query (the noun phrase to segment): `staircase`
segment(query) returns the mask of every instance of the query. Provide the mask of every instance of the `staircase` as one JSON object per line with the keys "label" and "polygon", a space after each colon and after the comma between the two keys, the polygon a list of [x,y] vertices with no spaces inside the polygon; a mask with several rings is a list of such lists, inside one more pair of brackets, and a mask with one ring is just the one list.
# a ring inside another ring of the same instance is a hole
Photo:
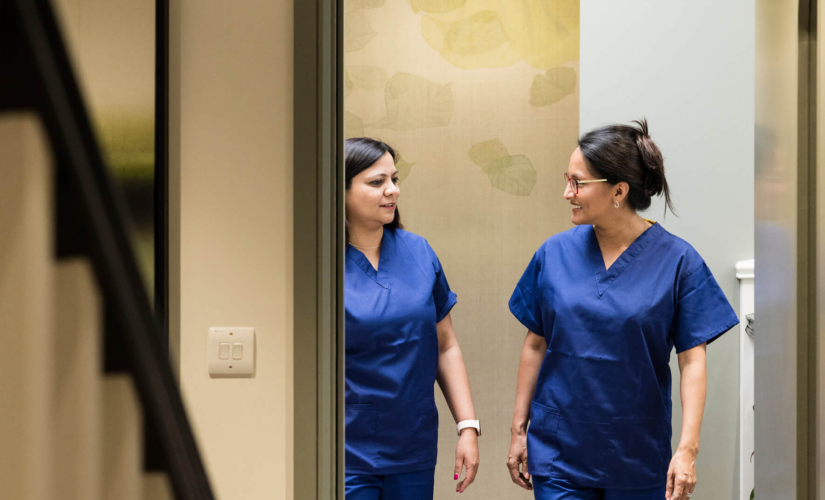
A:
{"label": "staircase", "polygon": [[213,494],[127,237],[124,222],[124,201],[111,182],[97,146],[48,0],[0,0],[0,249],[0,343],[0,481],[3,497],[18,500],[118,500],[213,499]]}

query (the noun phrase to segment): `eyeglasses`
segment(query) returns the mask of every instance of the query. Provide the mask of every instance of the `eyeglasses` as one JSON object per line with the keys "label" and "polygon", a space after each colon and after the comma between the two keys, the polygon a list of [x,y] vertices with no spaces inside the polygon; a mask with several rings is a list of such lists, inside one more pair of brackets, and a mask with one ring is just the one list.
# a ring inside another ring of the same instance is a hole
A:
{"label": "eyeglasses", "polygon": [[607,179],[584,180],[580,180],[570,177],[568,173],[564,173],[565,180],[570,187],[574,194],[578,194],[580,184],[594,183],[601,182],[607,182]]}

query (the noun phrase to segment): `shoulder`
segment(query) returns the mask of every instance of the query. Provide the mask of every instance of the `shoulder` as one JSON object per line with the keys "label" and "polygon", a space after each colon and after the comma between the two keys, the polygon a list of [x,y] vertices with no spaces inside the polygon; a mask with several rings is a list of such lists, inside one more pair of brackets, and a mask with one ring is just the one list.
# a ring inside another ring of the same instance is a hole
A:
{"label": "shoulder", "polygon": [[393,233],[397,241],[406,245],[414,249],[423,249],[430,248],[429,244],[425,238],[421,236],[403,229],[392,229]]}
{"label": "shoulder", "polygon": [[398,244],[409,249],[415,256],[423,256],[429,259],[436,257],[436,255],[426,238],[403,229],[394,229],[393,232],[395,238]]}
{"label": "shoulder", "polygon": [[705,262],[697,250],[689,243],[685,240],[669,232],[659,225],[662,235],[658,238],[656,252],[661,255],[678,264],[680,272],[680,278],[683,278],[702,266]]}
{"label": "shoulder", "polygon": [[536,253],[539,258],[545,255],[563,251],[572,247],[580,247],[586,240],[588,233],[592,231],[592,227],[588,225],[579,225],[555,234],[548,238],[539,248]]}

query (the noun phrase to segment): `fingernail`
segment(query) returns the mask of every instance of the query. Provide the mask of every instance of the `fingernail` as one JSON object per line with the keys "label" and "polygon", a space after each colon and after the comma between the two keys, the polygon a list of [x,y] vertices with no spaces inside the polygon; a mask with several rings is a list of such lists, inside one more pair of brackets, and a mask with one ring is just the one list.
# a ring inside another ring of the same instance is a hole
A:
{"label": "fingernail", "polygon": [[454,480],[457,480],[459,476],[460,475],[456,473],[455,475],[454,473]]}

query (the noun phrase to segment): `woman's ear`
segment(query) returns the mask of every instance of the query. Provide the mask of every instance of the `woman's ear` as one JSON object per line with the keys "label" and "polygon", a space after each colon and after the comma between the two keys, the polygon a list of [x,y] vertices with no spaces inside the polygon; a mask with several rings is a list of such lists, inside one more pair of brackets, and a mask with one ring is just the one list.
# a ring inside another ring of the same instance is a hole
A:
{"label": "woman's ear", "polygon": [[625,182],[620,182],[614,186],[614,200],[621,202],[626,198],[629,193],[629,184]]}

